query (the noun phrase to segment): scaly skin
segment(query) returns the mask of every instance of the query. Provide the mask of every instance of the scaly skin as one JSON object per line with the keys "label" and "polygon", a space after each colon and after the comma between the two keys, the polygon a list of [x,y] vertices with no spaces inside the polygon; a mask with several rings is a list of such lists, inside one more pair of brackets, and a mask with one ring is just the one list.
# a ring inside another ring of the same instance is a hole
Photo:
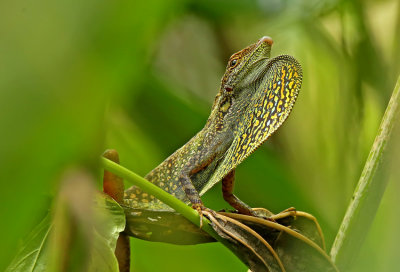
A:
{"label": "scaly skin", "polygon": [[[187,203],[191,203],[193,207],[200,210],[205,208],[199,197],[222,179],[224,199],[241,213],[252,214],[250,208],[233,195],[234,173],[235,168],[270,136],[287,118],[294,104],[301,85],[302,73],[300,64],[291,56],[283,55],[270,59],[270,52],[273,41],[268,37],[263,37],[259,41],[232,55],[229,61],[218,93],[215,99],[210,116],[204,128],[184,145],[148,174],[144,178]],[[168,206],[134,186],[125,191],[124,202],[131,207],[136,208],[162,210],[171,210]]]}

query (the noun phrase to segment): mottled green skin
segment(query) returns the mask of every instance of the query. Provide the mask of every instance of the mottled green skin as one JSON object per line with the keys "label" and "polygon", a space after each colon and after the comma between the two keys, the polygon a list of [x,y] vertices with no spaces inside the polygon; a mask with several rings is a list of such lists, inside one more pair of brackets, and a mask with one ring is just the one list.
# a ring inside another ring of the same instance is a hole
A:
{"label": "mottled green skin", "polygon": [[[145,178],[183,201],[187,203],[198,204],[199,195],[203,194],[216,183],[220,181],[242,161],[268,138],[283,122],[288,116],[297,96],[301,83],[301,68],[295,59],[289,56],[280,56],[270,59],[272,40],[267,37],[262,37],[257,43],[253,44],[233,55],[229,60],[226,71],[222,80],[220,89],[215,99],[210,116],[204,128],[189,141],[148,174]],[[142,192],[139,188],[134,186],[125,191],[124,203],[132,207],[147,209],[170,209],[152,196]]]}

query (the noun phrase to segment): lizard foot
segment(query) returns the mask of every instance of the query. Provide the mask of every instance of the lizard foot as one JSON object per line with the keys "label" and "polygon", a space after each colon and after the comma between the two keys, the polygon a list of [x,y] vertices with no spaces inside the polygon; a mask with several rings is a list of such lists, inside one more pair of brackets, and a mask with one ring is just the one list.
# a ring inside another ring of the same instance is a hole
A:
{"label": "lizard foot", "polygon": [[274,216],[274,214],[267,209],[263,208],[253,208],[251,209],[252,213],[251,215],[255,217],[261,218],[269,221],[277,223],[275,222],[277,221],[273,218]]}
{"label": "lizard foot", "polygon": [[294,218],[296,218],[296,213],[297,211],[295,207],[291,207],[289,208],[288,208],[284,210],[281,212],[279,213],[292,213]]}
{"label": "lizard foot", "polygon": [[202,228],[203,224],[203,211],[206,211],[212,214],[216,214],[214,213],[216,212],[206,207],[201,203],[197,204],[193,204],[192,207],[194,209],[197,211],[200,217],[200,229]]}

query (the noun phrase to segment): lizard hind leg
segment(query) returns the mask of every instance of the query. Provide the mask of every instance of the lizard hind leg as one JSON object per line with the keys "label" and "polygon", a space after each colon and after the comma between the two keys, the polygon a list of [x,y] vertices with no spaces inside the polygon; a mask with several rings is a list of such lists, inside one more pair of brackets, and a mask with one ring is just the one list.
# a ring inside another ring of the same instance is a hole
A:
{"label": "lizard hind leg", "polygon": [[233,194],[235,170],[231,170],[222,180],[222,187],[223,197],[225,201],[226,201],[241,214],[256,216],[256,214],[252,209],[252,208],[238,198]]}

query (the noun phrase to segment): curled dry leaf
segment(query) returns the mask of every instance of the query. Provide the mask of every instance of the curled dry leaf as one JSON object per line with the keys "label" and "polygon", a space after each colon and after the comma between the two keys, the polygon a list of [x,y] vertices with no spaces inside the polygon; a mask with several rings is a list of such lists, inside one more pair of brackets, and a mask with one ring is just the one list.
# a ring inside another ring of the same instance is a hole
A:
{"label": "curled dry leaf", "polygon": [[[260,271],[338,271],[323,248],[324,246],[324,240],[318,224],[311,215],[303,212],[297,212],[293,210],[289,210],[280,214],[274,215],[266,219],[232,213],[222,213],[210,218],[216,231],[225,233],[230,232],[228,239],[231,243],[232,250],[253,272]],[[227,222],[222,228],[223,222]]]}
{"label": "curled dry leaf", "polygon": [[[260,217],[254,217],[233,213],[204,211],[204,215],[208,217],[215,232],[223,239],[223,243],[247,265],[253,272],[262,271],[338,271],[325,251],[325,245],[321,230],[318,223],[312,215],[297,211],[292,208],[275,215],[264,209],[255,209]],[[159,211],[125,208],[125,213],[127,217],[127,225],[125,231],[128,235],[146,240],[186,245],[210,242],[215,241],[212,237],[191,223],[179,214],[171,211]]]}

